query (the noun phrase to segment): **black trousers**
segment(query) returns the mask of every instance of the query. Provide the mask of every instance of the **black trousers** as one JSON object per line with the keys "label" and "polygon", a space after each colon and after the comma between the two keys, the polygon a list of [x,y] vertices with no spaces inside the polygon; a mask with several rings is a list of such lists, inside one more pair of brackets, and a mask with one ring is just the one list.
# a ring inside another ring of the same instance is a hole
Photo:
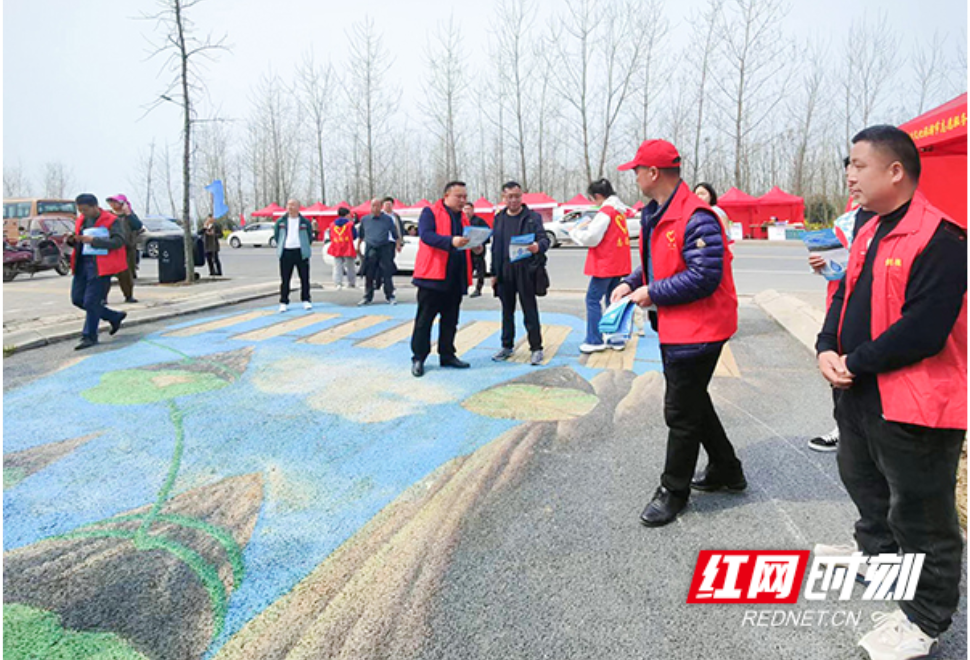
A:
{"label": "black trousers", "polygon": [[478,255],[472,252],[472,263],[474,275],[476,279],[476,290],[480,293],[484,285],[484,280],[486,276],[486,262],[484,254]]}
{"label": "black trousers", "polygon": [[394,258],[396,246],[393,242],[377,247],[367,246],[365,250],[364,264],[365,284],[365,300],[372,300],[375,288],[375,282],[380,278],[383,283],[384,296],[389,299],[394,296],[394,290],[393,277],[395,270]]}
{"label": "black trousers", "polygon": [[218,250],[211,252],[206,252],[206,257],[210,276],[222,276],[222,268]]}
{"label": "black trousers", "polygon": [[515,337],[515,314],[517,297],[521,305],[531,351],[542,350],[541,327],[534,281],[527,267],[514,267],[507,269],[498,285],[498,294],[502,307],[502,327],[501,340],[503,348],[513,348]]}
{"label": "black trousers", "polygon": [[743,469],[718,417],[709,394],[708,388],[721,352],[721,348],[702,356],[675,360],[670,359],[667,348],[661,345],[666,386],[664,404],[664,415],[668,430],[665,467],[661,480],[662,485],[673,493],[687,497],[696,466],[700,447],[703,446],[708,456],[709,468],[728,478],[739,475]]}
{"label": "black trousers", "polygon": [[310,303],[309,259],[303,259],[300,248],[284,249],[280,261],[281,286],[280,291],[280,302],[287,305],[290,301],[290,285],[294,266],[298,270],[301,286],[301,301]]}
{"label": "black trousers", "polygon": [[867,381],[843,392],[837,402],[836,417],[840,432],[837,460],[841,478],[860,515],[855,527],[855,537],[860,548],[867,555],[902,552],[927,554],[913,601],[900,601],[899,606],[926,634],[936,637],[950,626],[952,615],[958,607],[963,546],[955,502],[956,475],[965,433],[961,430],[936,429],[884,420],[876,382]]}
{"label": "black trousers", "polygon": [[431,333],[435,317],[440,316],[439,324],[438,353],[440,357],[453,357],[456,353],[454,342],[458,324],[462,297],[461,290],[440,291],[419,287],[417,291],[417,310],[411,342],[412,358],[424,361],[431,351]]}

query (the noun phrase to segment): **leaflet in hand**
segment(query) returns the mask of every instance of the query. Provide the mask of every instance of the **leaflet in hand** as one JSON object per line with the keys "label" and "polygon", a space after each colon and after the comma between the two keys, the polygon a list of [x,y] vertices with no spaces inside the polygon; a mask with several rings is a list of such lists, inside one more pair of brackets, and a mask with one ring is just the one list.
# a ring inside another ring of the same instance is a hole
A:
{"label": "leaflet in hand", "polygon": [[471,241],[467,245],[459,249],[463,250],[482,246],[488,240],[492,233],[490,229],[486,227],[470,226],[465,226],[463,232],[463,236]]}
{"label": "leaflet in hand", "polygon": [[[91,236],[95,238],[105,239],[109,239],[109,230],[105,227],[92,227],[83,229],[82,234],[86,236]],[[82,254],[88,256],[104,256],[108,254],[108,249],[96,248],[90,243],[83,244]]]}
{"label": "leaflet in hand", "polygon": [[535,233],[530,233],[511,237],[509,250],[510,262],[515,262],[527,259],[533,254],[529,251],[528,246],[535,242]]}
{"label": "leaflet in hand", "polygon": [[843,279],[849,258],[849,252],[846,248],[834,229],[824,229],[805,233],[802,239],[809,251],[822,257],[826,260],[826,264],[819,273],[827,280],[832,281]]}
{"label": "leaflet in hand", "polygon": [[633,317],[636,307],[629,295],[625,296],[609,306],[604,313],[599,324],[598,328],[607,340],[613,339],[625,341],[629,340],[632,333]]}

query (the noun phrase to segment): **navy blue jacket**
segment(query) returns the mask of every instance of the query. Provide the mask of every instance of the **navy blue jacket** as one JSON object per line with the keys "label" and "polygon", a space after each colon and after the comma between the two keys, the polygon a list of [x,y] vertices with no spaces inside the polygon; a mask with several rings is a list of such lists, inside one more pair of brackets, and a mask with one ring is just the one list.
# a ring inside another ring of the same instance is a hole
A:
{"label": "navy blue jacket", "polygon": [[[715,215],[703,210],[695,212],[686,223],[682,252],[687,268],[667,278],[654,280],[649,251],[652,231],[662,217],[674,195],[672,194],[662,207],[654,200],[644,207],[641,217],[641,244],[646,263],[639,266],[623,281],[634,290],[644,284],[644,267],[646,269],[651,301],[658,306],[670,306],[690,303],[713,294],[720,285],[724,267],[725,247],[720,223]],[[701,355],[721,346],[723,341],[707,344],[688,344],[669,349],[679,357]]]}

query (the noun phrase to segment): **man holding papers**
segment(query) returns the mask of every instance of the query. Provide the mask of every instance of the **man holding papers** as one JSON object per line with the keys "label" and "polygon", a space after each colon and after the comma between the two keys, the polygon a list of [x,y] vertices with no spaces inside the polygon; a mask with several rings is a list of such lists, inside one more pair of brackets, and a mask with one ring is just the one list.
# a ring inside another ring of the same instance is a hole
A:
{"label": "man holding papers", "polygon": [[471,241],[464,234],[469,222],[462,213],[462,207],[467,198],[466,183],[453,181],[445,185],[443,199],[424,209],[419,218],[419,235],[420,239],[412,281],[417,288],[417,310],[411,342],[412,354],[412,376],[419,377],[424,376],[424,362],[431,350],[431,332],[435,317],[439,317],[438,353],[441,367],[468,368],[470,364],[457,358],[454,343],[462,300],[472,280],[471,251],[484,251],[481,246],[466,250]]}
{"label": "man holding papers", "polygon": [[[707,390],[724,343],[737,331],[737,299],[725,231],[711,208],[693,193],[680,178],[681,159],[674,145],[662,140],[647,140],[639,147],[635,159],[617,169],[635,171],[638,185],[645,196],[652,200],[642,211],[640,244],[642,264],[613,291],[612,302],[626,296],[642,307],[656,307],[650,318],[659,335],[666,384],[664,414],[669,431],[665,465],[660,486],[641,515],[642,524],[653,527],[668,524],[686,507],[691,489],[742,491],[747,486],[741,465],[715,411]],[[698,477],[692,480],[701,444],[708,454],[708,466]]]}
{"label": "man holding papers", "polygon": [[495,216],[492,246],[492,284],[502,304],[502,348],[491,358],[495,361],[503,361],[511,358],[514,348],[516,295],[521,303],[531,352],[530,364],[536,366],[541,365],[543,359],[541,329],[537,303],[536,282],[538,271],[544,264],[549,241],[544,231],[541,217],[522,203],[523,190],[518,182],[510,181],[503,185],[502,191],[505,208]]}
{"label": "man holding papers", "polygon": [[98,324],[103,319],[111,324],[110,334],[115,335],[127,314],[109,309],[103,303],[111,276],[128,269],[123,228],[114,215],[100,208],[96,196],[89,194],[82,194],[75,199],[79,215],[76,221],[75,234],[67,238],[67,243],[74,247],[72,258],[72,268],[74,275],[71,294],[72,304],[87,311],[80,343],[74,349],[82,350],[98,344]]}

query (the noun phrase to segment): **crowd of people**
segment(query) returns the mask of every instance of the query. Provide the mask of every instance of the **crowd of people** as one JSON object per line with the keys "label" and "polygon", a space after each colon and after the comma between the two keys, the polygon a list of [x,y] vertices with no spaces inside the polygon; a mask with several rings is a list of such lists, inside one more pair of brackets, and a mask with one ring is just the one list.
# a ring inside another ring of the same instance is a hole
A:
{"label": "crowd of people", "polygon": [[[827,314],[817,342],[818,367],[834,393],[836,432],[812,440],[813,448],[836,451],[840,477],[859,514],[852,546],[816,545],[817,556],[922,553],[926,560],[914,597],[880,619],[859,643],[873,658],[914,659],[930,652],[958,606],[963,542],[955,505],[956,472],[967,425],[966,233],[917,190],[921,171],[918,151],[908,134],[892,126],[874,126],[857,133],[845,164],[848,187],[858,208],[840,220],[850,255],[845,277],[830,286]],[[603,336],[599,328],[605,305],[627,298],[644,310],[659,339],[665,383],[664,418],[668,429],[665,461],[657,489],[639,517],[643,524],[654,529],[671,523],[687,508],[692,491],[743,491],[748,487],[743,467],[712,402],[708,388],[725,343],[738,331],[738,306],[727,221],[711,184],[701,183],[691,189],[681,178],[681,158],[675,146],[663,140],[646,140],[620,171],[633,171],[639,189],[649,201],[640,215],[640,265],[633,266],[627,220],[631,212],[606,178],[591,182],[587,191],[597,206],[596,213],[570,230],[572,241],[587,248],[586,334],[579,351],[625,350],[624,344]],[[422,378],[432,347],[432,327],[438,321],[437,351],[440,367],[466,369],[472,366],[457,354],[455,340],[463,297],[480,295],[488,279],[501,306],[501,347],[491,358],[498,363],[514,355],[516,307],[521,305],[532,366],[545,362],[538,300],[549,287],[545,255],[550,246],[539,215],[523,203],[523,186],[512,180],[502,186],[503,207],[496,215],[487,241],[472,242],[468,228],[489,226],[473,212],[464,182],[450,181],[439,200],[422,210],[417,225],[418,248],[413,274],[417,303],[411,343],[411,375]],[[117,275],[127,300],[132,300],[130,239],[135,217],[123,195],[110,199],[114,214],[101,210],[92,194],[79,196],[75,252],[72,300],[88,312],[80,348],[97,343],[97,322],[105,319],[114,335],[126,316],[103,305],[107,279]],[[370,305],[380,287],[388,304],[396,304],[394,256],[400,252],[406,232],[390,198],[373,200],[370,213],[356,225],[344,209],[328,231],[335,286],[355,288],[357,274],[365,277],[362,305]],[[299,202],[292,199],[273,229],[280,266],[280,312],[287,311],[293,269],[299,273],[302,307],[311,309],[309,274],[313,225],[299,213]],[[708,457],[705,467],[697,472],[701,446]],[[825,265],[816,256],[809,264],[818,271]],[[209,244],[211,222],[202,229]],[[217,257],[209,268],[222,272]]]}

